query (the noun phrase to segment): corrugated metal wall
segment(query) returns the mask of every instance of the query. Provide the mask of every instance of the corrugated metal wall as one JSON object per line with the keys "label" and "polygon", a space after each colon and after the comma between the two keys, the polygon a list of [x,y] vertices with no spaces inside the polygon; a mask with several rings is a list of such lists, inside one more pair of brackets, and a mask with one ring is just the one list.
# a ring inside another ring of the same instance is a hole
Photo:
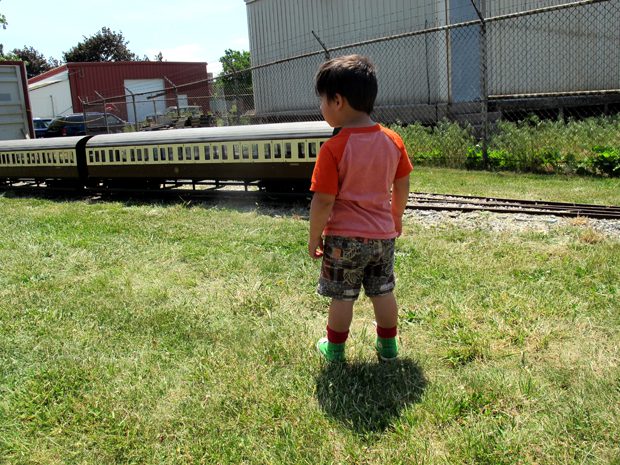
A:
{"label": "corrugated metal wall", "polygon": [[[490,22],[487,26],[488,95],[565,92],[618,88],[620,68],[620,11],[617,0],[611,0],[612,7],[606,2],[507,20]],[[470,0],[246,0],[253,66],[259,65],[322,49],[311,33],[316,32],[328,48],[376,38],[478,19]],[[332,56],[354,52],[369,55],[377,66],[380,85],[377,106],[433,105],[480,101],[481,92],[480,25],[475,25],[433,33],[334,52]],[[320,55],[302,59],[288,65],[267,67],[253,72],[256,113],[268,115],[316,111],[317,101],[313,93],[313,78],[317,68],[324,58]],[[569,0],[475,0],[486,18],[550,6],[566,4]]]}
{"label": "corrugated metal wall", "polygon": [[34,137],[34,133],[29,99],[27,90],[26,71],[24,62],[7,61],[0,63],[0,140],[23,139]]}
{"label": "corrugated metal wall", "polygon": [[[152,79],[161,79],[165,76],[173,83],[178,86],[197,81],[204,81],[192,87],[181,87],[178,93],[187,95],[190,103],[194,105],[205,105],[205,111],[208,111],[208,100],[204,97],[209,95],[207,79],[207,64],[203,62],[115,62],[111,63],[67,63],[71,85],[71,91],[74,111],[81,112],[82,108],[81,100],[92,102],[101,100],[97,92],[107,99],[115,98],[116,101],[124,101],[127,94],[124,84],[125,80]],[[176,105],[174,92],[170,90],[166,94],[167,105]],[[129,113],[124,105],[118,115],[124,119],[128,119]],[[151,89],[145,87],[144,91],[147,92]],[[89,111],[95,111],[95,108],[88,108]],[[140,89],[133,88],[134,93]]]}
{"label": "corrugated metal wall", "polygon": [[[445,24],[445,10],[442,1],[433,6],[428,1],[392,0],[377,1],[373,0],[259,0],[247,3],[252,62],[254,66],[289,57],[319,50],[321,47],[312,34],[314,30],[327,47],[342,45]],[[419,40],[374,44],[359,52],[369,55],[376,65],[380,86],[377,105],[398,105],[405,101],[427,102],[447,99],[445,48],[432,47],[429,54],[428,39],[421,36]],[[313,90],[313,77],[324,57],[318,56],[296,62],[293,76],[285,67],[273,67],[256,71],[253,75],[257,114],[310,110],[319,108]],[[409,77],[420,72],[419,67],[423,67],[429,75],[423,82],[415,82]],[[404,60],[397,57],[409,57]],[[300,87],[306,90],[299,92]]]}
{"label": "corrugated metal wall", "polygon": [[[489,95],[592,91],[617,88],[620,80],[620,8],[612,8],[605,2],[491,23],[488,28],[489,58]],[[487,16],[496,16],[531,9],[564,4],[567,0],[488,0]],[[614,43],[618,45],[610,47]]]}

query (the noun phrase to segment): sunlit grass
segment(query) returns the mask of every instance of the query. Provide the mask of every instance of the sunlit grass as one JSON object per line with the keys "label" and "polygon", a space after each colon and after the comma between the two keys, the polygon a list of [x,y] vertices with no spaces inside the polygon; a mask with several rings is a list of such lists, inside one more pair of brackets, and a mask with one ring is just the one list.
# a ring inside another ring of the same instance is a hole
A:
{"label": "sunlit grass", "polygon": [[[579,223],[547,233],[501,233],[445,227],[428,229],[407,218],[404,235],[398,242],[396,259],[402,356],[396,365],[378,364],[372,350],[372,308],[365,298],[358,303],[345,365],[333,367],[321,363],[312,345],[324,333],[326,301],[314,294],[319,265],[305,256],[307,220],[298,209],[276,215],[261,207],[67,202],[0,197],[0,462],[13,464],[190,463],[326,463],[507,463],[617,463],[620,408],[620,314],[619,309],[620,243],[599,235],[593,239]],[[430,190],[452,190],[467,172],[419,170],[412,179]],[[547,192],[536,178],[524,178],[523,191]],[[603,184],[585,186],[584,198],[600,199]],[[469,180],[474,194],[489,180]],[[493,191],[506,192],[508,183],[488,186]],[[576,193],[578,181],[564,185]],[[449,184],[437,185],[438,173]],[[604,203],[614,203],[610,193]]]}

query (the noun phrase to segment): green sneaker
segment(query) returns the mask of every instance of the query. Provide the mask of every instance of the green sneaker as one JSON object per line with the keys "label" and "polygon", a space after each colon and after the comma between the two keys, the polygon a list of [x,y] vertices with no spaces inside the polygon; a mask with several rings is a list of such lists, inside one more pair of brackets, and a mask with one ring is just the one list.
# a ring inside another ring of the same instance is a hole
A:
{"label": "green sneaker", "polygon": [[375,347],[378,355],[381,360],[386,361],[390,361],[396,359],[398,355],[398,345],[396,337],[390,338],[383,338],[377,337]]}
{"label": "green sneaker", "polygon": [[322,337],[316,344],[317,349],[322,356],[329,362],[339,362],[345,360],[345,343],[338,344],[330,343],[326,337]]}

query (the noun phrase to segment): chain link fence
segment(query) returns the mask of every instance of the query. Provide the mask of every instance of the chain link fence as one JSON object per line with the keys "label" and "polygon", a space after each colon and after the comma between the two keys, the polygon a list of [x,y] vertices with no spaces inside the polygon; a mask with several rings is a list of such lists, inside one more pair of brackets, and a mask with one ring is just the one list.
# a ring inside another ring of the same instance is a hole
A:
{"label": "chain link fence", "polygon": [[[424,27],[395,35],[329,47],[325,47],[317,35],[316,51],[273,61],[252,53],[253,68],[198,83],[187,101],[181,102],[169,89],[164,96],[166,112],[154,111],[149,118],[134,123],[135,130],[149,130],[170,127],[188,127],[270,123],[321,119],[317,97],[314,93],[314,76],[320,64],[327,58],[356,53],[369,56],[377,68],[379,92],[373,117],[383,124],[437,126],[450,122],[466,129],[481,149],[482,160],[488,164],[488,147],[502,122],[535,121],[548,120],[565,122],[570,120],[615,115],[620,111],[620,0],[586,0],[569,2],[556,0],[500,1],[469,0],[469,6],[444,11],[444,20],[424,23]],[[132,104],[126,97],[115,100],[98,100],[85,105],[87,111],[107,112],[110,108]],[[136,102],[153,101],[153,95],[133,95]]]}

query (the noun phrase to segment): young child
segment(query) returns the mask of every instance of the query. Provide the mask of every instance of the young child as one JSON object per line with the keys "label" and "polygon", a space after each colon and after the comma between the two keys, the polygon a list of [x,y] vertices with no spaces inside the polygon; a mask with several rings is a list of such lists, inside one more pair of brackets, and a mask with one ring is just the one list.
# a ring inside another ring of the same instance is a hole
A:
{"label": "young child", "polygon": [[398,355],[397,334],[398,308],[393,292],[395,281],[393,270],[395,238],[402,234],[402,219],[409,192],[409,176],[412,166],[401,138],[396,133],[377,124],[370,118],[378,88],[374,67],[367,58],[359,55],[349,55],[329,60],[320,67],[316,76],[315,89],[320,98],[322,115],[330,126],[342,129],[322,145],[312,176],[311,189],[314,193],[311,205],[308,250],[311,257],[323,257],[321,272],[317,293],[332,299],[328,313],[327,336],[317,342],[318,351],[329,361],[342,361],[352,318],[353,306],[362,286],[373,304],[377,326],[376,351],[382,360],[394,360]]}

